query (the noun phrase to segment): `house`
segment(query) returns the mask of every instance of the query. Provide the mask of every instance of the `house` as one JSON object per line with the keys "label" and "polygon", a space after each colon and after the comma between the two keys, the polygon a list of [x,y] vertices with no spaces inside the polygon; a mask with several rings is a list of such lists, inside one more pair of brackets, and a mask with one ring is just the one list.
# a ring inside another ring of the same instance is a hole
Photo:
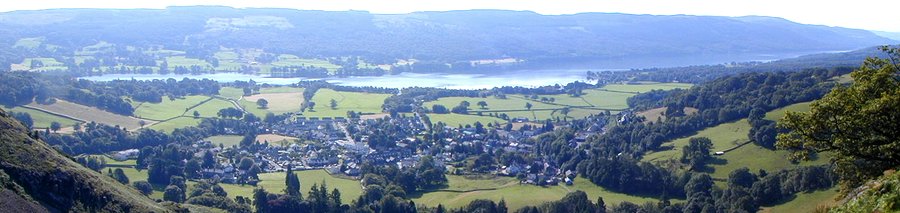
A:
{"label": "house", "polygon": [[137,158],[140,152],[138,149],[127,149],[129,150],[125,150],[117,152],[111,155],[111,158],[118,161],[122,161],[127,160],[131,158]]}

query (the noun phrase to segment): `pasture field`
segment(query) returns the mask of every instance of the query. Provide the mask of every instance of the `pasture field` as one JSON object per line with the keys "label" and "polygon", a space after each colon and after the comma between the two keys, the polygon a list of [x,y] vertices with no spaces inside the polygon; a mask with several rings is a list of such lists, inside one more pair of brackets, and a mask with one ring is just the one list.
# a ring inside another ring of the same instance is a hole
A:
{"label": "pasture field", "polygon": [[[132,130],[140,128],[139,122],[141,119],[116,114],[92,107],[90,107],[62,100],[57,100],[55,103],[47,105],[32,103],[27,106],[41,109],[52,112],[65,115],[86,121],[96,121],[94,122],[115,126],[125,127],[127,129]],[[147,125],[151,125],[154,121],[145,120]]]}
{"label": "pasture field", "polygon": [[103,158],[106,162],[105,162],[108,167],[134,167],[136,164],[136,160],[132,159],[127,160],[123,161],[118,161],[111,158],[106,155],[93,155],[91,156],[95,156]]}
{"label": "pasture field", "polygon": [[205,61],[200,59],[188,58],[184,56],[170,56],[166,58],[166,62],[170,71],[175,69],[176,67],[181,66],[190,69],[191,66],[199,66],[206,70],[212,70],[212,65]]}
{"label": "pasture field", "polygon": [[[468,101],[470,104],[469,109],[471,113],[482,111],[496,111],[519,110],[526,110],[525,105],[527,103],[532,103],[532,109],[550,109],[559,108],[559,106],[550,105],[536,101],[526,99],[518,95],[510,95],[505,99],[501,99],[493,97],[482,98],[478,97],[450,97],[440,98],[437,100],[423,103],[423,107],[431,109],[433,105],[439,104],[444,106],[449,110],[458,105],[463,101]],[[488,104],[484,110],[476,104],[480,101],[484,101]],[[519,96],[517,97],[511,97],[513,96]]]}
{"label": "pasture field", "polygon": [[[11,68],[14,70],[23,70],[40,71],[63,70],[69,69],[62,63],[53,58],[25,58],[21,64],[11,64]],[[39,62],[43,65],[37,66],[32,66],[32,62]]]}
{"label": "pasture field", "polygon": [[592,107],[600,109],[623,110],[629,108],[627,104],[627,98],[636,95],[630,93],[614,92],[598,90],[593,89],[584,91],[584,93],[581,97],[589,103]]}
{"label": "pasture field", "polygon": [[[385,99],[391,95],[387,94],[371,93],[349,92],[345,92],[328,89],[319,89],[311,100],[316,103],[313,111],[307,110],[301,115],[304,117],[347,117],[347,111],[353,111],[361,113],[381,113],[383,104]],[[337,107],[333,109],[329,106],[331,98],[337,102]]]}
{"label": "pasture field", "polygon": [[21,107],[5,108],[7,107],[0,106],[4,110],[10,112],[17,112],[28,113],[31,117],[33,121],[33,128],[48,128],[52,122],[56,122],[60,123],[62,127],[68,127],[73,126],[80,121],[78,121],[63,117],[54,115],[44,112],[27,108]]}
{"label": "pasture field", "polygon": [[230,51],[220,51],[215,53],[213,56],[219,60],[218,68],[217,66],[215,70],[222,71],[235,71],[241,68],[243,64],[239,62],[239,56],[236,52],[228,50]]}
{"label": "pasture field", "polygon": [[84,47],[79,50],[75,51],[75,55],[78,56],[82,56],[95,55],[101,53],[107,52],[114,51],[114,46],[116,45],[103,41],[101,41],[96,44]]}
{"label": "pasture field", "polygon": [[[826,164],[829,162],[830,158],[827,153],[818,155],[818,158],[812,161],[803,161],[795,164],[788,160],[788,152],[783,150],[770,150],[754,144],[748,144],[729,152],[717,158],[724,160],[720,163],[714,163],[707,165],[713,169],[710,176],[716,179],[726,180],[732,171],[745,167],[755,172],[761,169],[771,172],[775,172],[784,169],[789,169],[804,166],[810,166]],[[725,187],[725,182],[719,181],[715,183],[721,187]]]}
{"label": "pasture field", "polygon": [[[667,118],[664,114],[667,109],[667,107],[660,107],[639,112],[635,113],[639,116],[641,116],[645,117],[645,119],[644,123],[657,122],[657,119],[660,119],[664,121]],[[684,109],[684,113],[688,115],[691,115],[696,113],[700,111],[699,110],[695,108],[689,107],[685,107]]]}
{"label": "pasture field", "polygon": [[507,123],[506,121],[499,118],[486,116],[469,115],[459,114],[437,114],[429,113],[428,116],[432,124],[436,124],[441,121],[451,127],[457,127],[461,125],[464,126],[468,124],[470,125],[476,122],[480,122],[485,126],[489,123],[497,122],[501,124]]}
{"label": "pasture field", "polygon": [[45,40],[45,38],[41,37],[33,37],[31,38],[22,38],[18,40],[14,43],[13,48],[17,48],[34,49],[40,46]]}
{"label": "pasture field", "polygon": [[328,61],[320,59],[307,59],[298,57],[294,55],[283,54],[278,56],[278,59],[274,62],[271,63],[272,66],[277,67],[300,66],[308,66],[324,68],[332,72],[342,67],[339,65],[333,64]]}
{"label": "pasture field", "polygon": [[227,147],[238,146],[240,142],[243,138],[243,136],[235,135],[218,135],[216,136],[212,136],[205,139],[209,141],[213,144],[217,146],[221,144],[225,147]]}
{"label": "pasture field", "polygon": [[[330,175],[324,170],[306,170],[304,171],[293,171],[299,177],[301,184],[301,193],[305,195],[309,192],[313,184],[321,185],[324,181],[330,193],[335,187],[340,191],[342,203],[350,203],[362,194],[362,188],[359,181],[334,177]],[[257,186],[264,189],[269,192],[278,193],[285,193],[282,191],[286,188],[285,179],[285,172],[279,172],[277,173],[267,173],[259,174],[260,181]],[[252,197],[253,191],[256,187],[249,185],[227,184],[220,184],[228,194],[229,197],[233,198],[237,196]]]}
{"label": "pasture field", "polygon": [[839,195],[838,191],[840,187],[834,187],[830,189],[820,190],[807,193],[803,192],[799,193],[790,201],[777,205],[769,207],[762,207],[761,212],[767,213],[788,212],[814,212],[815,207],[824,206],[831,206],[836,204],[835,198]]}
{"label": "pasture field", "polygon": [[157,123],[148,127],[151,129],[168,133],[171,133],[174,129],[186,127],[191,126],[196,126],[200,123],[201,119],[196,119],[192,117],[179,117],[163,122]]}
{"label": "pasture field", "polygon": [[157,56],[164,56],[162,57],[169,56],[175,56],[187,54],[183,51],[175,50],[159,49],[155,49],[157,50],[144,50],[143,53]]}
{"label": "pasture field", "polygon": [[211,99],[210,97],[204,96],[187,96],[183,98],[177,98],[173,100],[164,97],[160,103],[153,103],[145,102],[136,107],[134,112],[135,116],[142,118],[154,120],[164,120],[183,115],[188,115],[190,109],[204,101]]}
{"label": "pasture field", "polygon": [[236,102],[241,105],[246,112],[251,113],[260,118],[264,118],[264,116],[269,112],[268,110],[259,108],[256,102],[253,102],[243,99],[240,100]]}
{"label": "pasture field", "polygon": [[808,112],[810,109],[810,104],[813,102],[804,102],[800,103],[794,104],[784,107],[771,111],[766,114],[765,119],[775,121],[777,121],[784,117],[787,111],[798,112]]}
{"label": "pasture field", "polygon": [[588,196],[594,199],[598,196],[602,196],[607,205],[617,204],[626,201],[639,204],[649,201],[656,201],[656,199],[627,195],[608,191],[582,178],[576,178],[573,185],[569,186],[561,185],[544,187],[524,184],[519,184],[515,178],[507,177],[498,177],[486,179],[469,179],[465,177],[453,175],[447,175],[449,187],[419,194],[410,195],[415,203],[433,207],[441,204],[448,208],[458,208],[466,205],[474,199],[487,199],[495,201],[505,200],[508,208],[512,210],[527,206],[560,199],[568,193],[578,190],[586,192]]}
{"label": "pasture field", "polygon": [[193,117],[193,111],[197,111],[200,115],[200,117],[207,118],[211,118],[216,117],[219,110],[235,106],[231,102],[219,99],[213,98],[206,102],[188,110],[183,116]]}
{"label": "pasture field", "polygon": [[230,87],[221,87],[219,91],[219,96],[221,96],[225,98],[237,100],[240,99],[243,95],[243,90],[242,88]]}
{"label": "pasture field", "polygon": [[693,84],[685,83],[666,83],[646,82],[648,83],[632,84],[608,84],[601,88],[602,90],[615,91],[634,93],[643,93],[648,92],[654,90],[662,90],[683,89],[687,89],[693,86]]}
{"label": "pasture field", "polygon": [[[265,93],[249,96],[243,97],[246,101],[254,104],[251,106],[244,106],[246,109],[251,107],[256,108],[277,114],[280,114],[290,112],[298,112],[303,101],[303,96],[302,92],[291,92],[289,93]],[[256,104],[259,99],[264,99],[268,101],[268,105],[267,108],[261,108]]]}
{"label": "pasture field", "polygon": [[[708,137],[713,143],[713,147],[710,151],[716,151],[723,150],[744,142],[748,141],[747,136],[751,127],[746,119],[743,119],[735,122],[721,124],[717,126],[704,129],[691,136],[677,139],[663,144],[662,147],[672,149],[645,154],[642,160],[645,161],[662,161],[670,159],[679,160],[682,153],[681,149],[689,143],[689,139],[695,137]],[[742,149],[749,146],[756,146],[751,144],[748,144],[741,148]],[[724,156],[731,155],[733,151],[725,154]]]}
{"label": "pasture field", "polygon": [[[718,180],[725,180],[731,172],[742,167],[746,167],[753,171],[757,171],[761,169],[773,172],[783,169],[788,169],[797,167],[826,164],[830,158],[828,153],[820,154],[816,160],[793,163],[787,158],[789,152],[782,150],[770,150],[751,143],[726,153],[709,163],[705,172],[709,172],[712,177],[717,179],[716,184],[723,188],[725,183]],[[656,162],[672,159],[677,160],[681,157],[682,147],[688,144],[689,137],[706,137],[713,141],[713,151],[723,150],[732,147],[737,144],[749,141],[747,136],[751,128],[747,119],[742,119],[737,121],[723,124],[705,129],[692,136],[677,139],[673,141],[664,143],[662,147],[668,147],[672,149],[645,154],[641,161]],[[793,109],[802,111],[805,104],[801,103],[768,112],[766,117],[782,114],[784,110],[789,110]]]}
{"label": "pasture field", "polygon": [[282,93],[302,93],[306,89],[302,88],[296,87],[278,86],[280,87],[268,87],[260,88],[259,93],[263,94]]}

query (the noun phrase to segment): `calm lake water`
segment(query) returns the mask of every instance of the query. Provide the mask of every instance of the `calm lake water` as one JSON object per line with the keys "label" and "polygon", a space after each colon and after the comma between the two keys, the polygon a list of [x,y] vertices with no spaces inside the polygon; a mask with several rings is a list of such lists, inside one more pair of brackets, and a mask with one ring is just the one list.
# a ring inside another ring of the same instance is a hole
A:
{"label": "calm lake water", "polygon": [[[557,84],[564,84],[576,81],[586,81],[586,75],[587,69],[580,69],[576,70],[520,70],[488,75],[482,74],[452,74],[430,73],[404,73],[396,75],[338,78],[329,78],[321,79],[338,85],[353,86],[371,86],[393,88],[420,87],[431,87],[457,89],[476,89],[506,86],[514,86],[533,87]],[[214,74],[186,75],[130,74],[110,74],[98,76],[82,77],[81,79],[96,81],[127,80],[131,79],[140,80],[166,79],[171,78],[179,80],[184,78],[199,79],[212,79],[220,82],[247,81],[251,79],[259,83],[282,85],[296,83],[302,80],[321,80],[306,78],[271,78],[266,75],[256,75],[233,73],[218,73]]]}

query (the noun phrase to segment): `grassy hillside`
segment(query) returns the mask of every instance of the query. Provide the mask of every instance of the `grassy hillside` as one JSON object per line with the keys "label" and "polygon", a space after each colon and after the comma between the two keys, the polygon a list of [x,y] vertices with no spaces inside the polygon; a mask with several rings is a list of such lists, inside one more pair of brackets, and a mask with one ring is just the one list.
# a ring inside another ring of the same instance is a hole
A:
{"label": "grassy hillside", "polygon": [[89,212],[164,212],[168,210],[147,198],[131,187],[125,186],[106,176],[90,170],[65,157],[42,141],[33,139],[28,136],[28,131],[19,123],[15,121],[4,111],[0,110],[0,167],[0,171],[8,175],[7,181],[1,181],[4,189],[15,189],[18,185],[22,190],[16,192],[19,197],[35,199],[43,206],[56,211]]}
{"label": "grassy hillside", "polygon": [[[817,160],[800,162],[796,164],[787,159],[788,152],[783,150],[769,150],[751,143],[740,147],[715,158],[704,172],[708,172],[712,177],[717,179],[716,184],[724,188],[724,181],[732,171],[746,166],[752,171],[764,170],[771,171],[793,168],[800,166],[818,165],[827,163],[829,159],[827,154],[821,154]],[[747,119],[742,119],[734,122],[726,123],[704,129],[691,136],[680,138],[663,144],[664,150],[645,154],[641,161],[654,162],[660,162],[668,160],[679,160],[682,154],[682,147],[687,145],[690,138],[699,137],[708,137],[713,143],[712,151],[721,151],[749,141],[748,134],[751,128]],[[809,109],[809,102],[804,102],[773,110],[766,114],[767,119],[777,119],[784,115],[785,111],[804,111]]]}
{"label": "grassy hillside", "polygon": [[884,176],[876,180],[871,181],[855,190],[850,194],[847,202],[832,210],[832,212],[900,212],[900,174],[894,171],[890,171]]}

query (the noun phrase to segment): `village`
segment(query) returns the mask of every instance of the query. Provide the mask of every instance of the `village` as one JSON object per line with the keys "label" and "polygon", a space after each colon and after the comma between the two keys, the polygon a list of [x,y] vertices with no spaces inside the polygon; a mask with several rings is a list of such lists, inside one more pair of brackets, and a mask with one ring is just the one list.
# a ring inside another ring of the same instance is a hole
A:
{"label": "village", "polygon": [[[517,161],[504,164],[491,160],[485,165],[472,165],[484,163],[474,159],[482,154],[490,152],[524,156],[534,152],[533,138],[552,129],[552,125],[565,125],[564,121],[555,124],[551,122],[541,125],[524,118],[514,119],[520,127],[512,130],[511,125],[489,124],[487,129],[479,123],[475,126],[453,127],[441,124],[426,125],[425,120],[417,114],[410,114],[405,116],[372,118],[368,119],[335,117],[331,118],[310,118],[296,117],[272,124],[255,123],[261,134],[273,134],[295,138],[293,143],[270,143],[264,140],[251,148],[239,146],[218,146],[207,140],[197,141],[190,149],[197,158],[213,158],[214,166],[201,168],[197,177],[227,183],[255,184],[258,180],[254,178],[255,174],[302,170],[324,169],[333,175],[359,179],[363,162],[375,165],[396,165],[399,169],[415,167],[423,156],[433,156],[436,166],[445,168],[445,172],[453,174],[486,174],[516,177],[524,184],[553,185],[560,183],[572,184],[574,171],[563,171],[546,158],[535,158],[532,162]],[[589,137],[604,133],[606,118],[599,117],[592,119],[585,119],[590,125],[569,141],[569,147],[577,147]],[[136,150],[126,150],[111,154],[114,159],[126,159],[135,157],[140,153]],[[235,159],[235,156],[251,156],[252,165],[246,165],[245,159]]]}

